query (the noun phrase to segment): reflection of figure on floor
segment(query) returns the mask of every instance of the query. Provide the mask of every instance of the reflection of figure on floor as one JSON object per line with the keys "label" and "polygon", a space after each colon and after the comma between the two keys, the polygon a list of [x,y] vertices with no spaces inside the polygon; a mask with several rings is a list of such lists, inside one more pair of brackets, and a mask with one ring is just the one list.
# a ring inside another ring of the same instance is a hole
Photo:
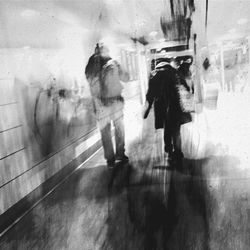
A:
{"label": "reflection of figure on floor", "polygon": [[[164,137],[165,151],[169,158],[179,159],[183,157],[183,154],[181,148],[181,142],[180,129],[181,125],[187,122],[191,122],[191,117],[190,113],[186,113],[182,110],[178,88],[180,84],[189,90],[189,88],[185,81],[181,80],[181,78],[177,70],[177,66],[175,60],[171,59],[166,59],[165,61],[161,62],[156,66],[156,70],[153,72],[149,81],[149,86],[148,91],[146,95],[146,99],[149,106],[147,112],[154,102],[155,122],[155,128],[158,129],[164,128]],[[143,117],[146,118],[147,114]]]}
{"label": "reflection of figure on floor", "polygon": [[[93,104],[99,127],[101,132],[101,136],[104,152],[104,156],[109,167],[113,167],[115,165],[115,161],[128,161],[128,157],[125,155],[124,128],[124,115],[123,117],[124,100],[121,94],[123,87],[120,81],[128,81],[129,79],[128,74],[124,72],[119,64],[109,56],[109,50],[105,45],[101,44],[102,45],[97,44],[94,55],[91,56],[85,70],[86,77],[90,85],[90,89],[93,100]],[[111,133],[111,121],[113,121],[115,132],[116,155],[114,152]]]}

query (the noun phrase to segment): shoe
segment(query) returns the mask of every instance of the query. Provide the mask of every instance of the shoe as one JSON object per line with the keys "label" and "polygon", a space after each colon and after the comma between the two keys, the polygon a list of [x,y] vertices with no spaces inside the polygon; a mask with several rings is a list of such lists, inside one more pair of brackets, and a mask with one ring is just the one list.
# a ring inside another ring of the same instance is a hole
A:
{"label": "shoe", "polygon": [[125,154],[122,156],[117,156],[116,159],[118,162],[127,163],[129,160],[128,156],[126,156]]}
{"label": "shoe", "polygon": [[174,155],[172,151],[170,152],[165,152],[164,155],[165,160],[169,161],[173,160]]}
{"label": "shoe", "polygon": [[115,166],[115,161],[113,160],[107,160],[107,166],[109,169],[113,169]]}
{"label": "shoe", "polygon": [[177,151],[178,150],[171,152],[171,160],[174,162],[178,162],[182,161],[183,157],[184,159],[184,154],[180,151],[179,150]]}
{"label": "shoe", "polygon": [[184,158],[184,156],[183,152],[179,151],[181,150],[177,150],[173,152],[173,156],[175,159],[179,159],[179,160],[183,158]]}

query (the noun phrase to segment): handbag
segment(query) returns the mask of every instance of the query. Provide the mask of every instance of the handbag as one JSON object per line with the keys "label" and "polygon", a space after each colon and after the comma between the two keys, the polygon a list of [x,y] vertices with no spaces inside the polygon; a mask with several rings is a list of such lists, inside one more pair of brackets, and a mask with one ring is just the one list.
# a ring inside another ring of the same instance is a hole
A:
{"label": "handbag", "polygon": [[194,93],[191,92],[188,88],[186,83],[185,81],[185,84],[181,82],[186,80],[182,79],[179,82],[178,86],[177,84],[177,89],[178,91],[180,104],[181,108],[184,113],[193,112],[195,111],[195,100]]}

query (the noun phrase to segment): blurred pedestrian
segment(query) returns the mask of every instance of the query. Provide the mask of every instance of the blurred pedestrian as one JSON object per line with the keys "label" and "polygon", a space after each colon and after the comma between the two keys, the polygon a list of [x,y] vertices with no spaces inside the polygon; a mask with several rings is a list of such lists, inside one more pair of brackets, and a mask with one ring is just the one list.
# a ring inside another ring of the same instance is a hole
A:
{"label": "blurred pedestrian", "polygon": [[[94,109],[101,134],[101,138],[104,151],[104,156],[107,162],[108,167],[114,167],[117,160],[118,162],[126,162],[129,160],[125,153],[125,143],[124,120],[124,116],[123,112],[124,106],[124,99],[122,95],[123,86],[121,81],[126,82],[130,79],[128,75],[121,67],[120,64],[109,56],[109,48],[104,44],[96,44],[95,53],[90,57],[85,70],[86,77],[89,83],[94,106]],[[115,133],[115,153],[112,141],[111,126],[111,122],[113,122]]]}
{"label": "blurred pedestrian", "polygon": [[164,146],[166,157],[171,160],[174,159],[179,159],[183,158],[183,155],[181,147],[181,140],[180,129],[181,125],[187,122],[191,122],[191,117],[190,113],[184,112],[181,103],[179,89],[180,85],[184,85],[188,92],[190,90],[185,82],[185,84],[181,80],[179,74],[177,70],[178,66],[175,59],[171,58],[172,59],[165,59],[158,63],[150,78],[148,90],[146,95],[146,99],[148,103],[148,109],[146,110],[144,118],[146,118],[152,105],[154,104],[155,122],[155,128],[158,129],[164,128]]}

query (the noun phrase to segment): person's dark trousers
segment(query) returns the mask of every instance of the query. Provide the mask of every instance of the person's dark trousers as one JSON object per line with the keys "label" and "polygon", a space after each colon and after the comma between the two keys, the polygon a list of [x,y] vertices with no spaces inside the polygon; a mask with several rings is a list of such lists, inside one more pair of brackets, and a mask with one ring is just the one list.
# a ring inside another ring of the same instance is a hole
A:
{"label": "person's dark trousers", "polygon": [[167,126],[167,124],[164,124],[164,148],[166,153],[171,153],[173,150],[172,138],[172,134],[171,134],[172,132],[170,126]]}
{"label": "person's dark trousers", "polygon": [[115,161],[115,158],[113,146],[111,132],[111,124],[109,121],[101,130],[101,138],[104,151],[104,156],[108,163],[111,163]]}
{"label": "person's dark trousers", "polygon": [[125,136],[124,127],[123,116],[113,121],[114,123],[115,133],[116,153],[115,155],[114,153],[114,149],[112,141],[111,130],[111,124],[110,122],[106,124],[106,126],[102,129],[101,130],[101,136],[104,152],[104,156],[108,163],[114,162],[116,158],[117,159],[121,160],[124,158],[125,154],[125,142],[124,140]]}
{"label": "person's dark trousers", "polygon": [[121,116],[119,117],[112,122],[114,122],[115,134],[116,152],[116,159],[120,160],[124,160],[123,159],[125,155],[125,135],[124,122],[124,118],[125,117]]}
{"label": "person's dark trousers", "polygon": [[182,155],[181,146],[181,140],[180,129],[180,125],[176,123],[175,124],[170,122],[168,122],[166,121],[164,125],[164,140],[165,152],[171,154],[175,153],[176,154],[179,156],[180,155]]}
{"label": "person's dark trousers", "polygon": [[181,126],[178,124],[176,124],[175,128],[174,128],[172,133],[173,135],[173,143],[174,151],[178,154],[182,154],[181,143],[181,137],[180,130]]}

